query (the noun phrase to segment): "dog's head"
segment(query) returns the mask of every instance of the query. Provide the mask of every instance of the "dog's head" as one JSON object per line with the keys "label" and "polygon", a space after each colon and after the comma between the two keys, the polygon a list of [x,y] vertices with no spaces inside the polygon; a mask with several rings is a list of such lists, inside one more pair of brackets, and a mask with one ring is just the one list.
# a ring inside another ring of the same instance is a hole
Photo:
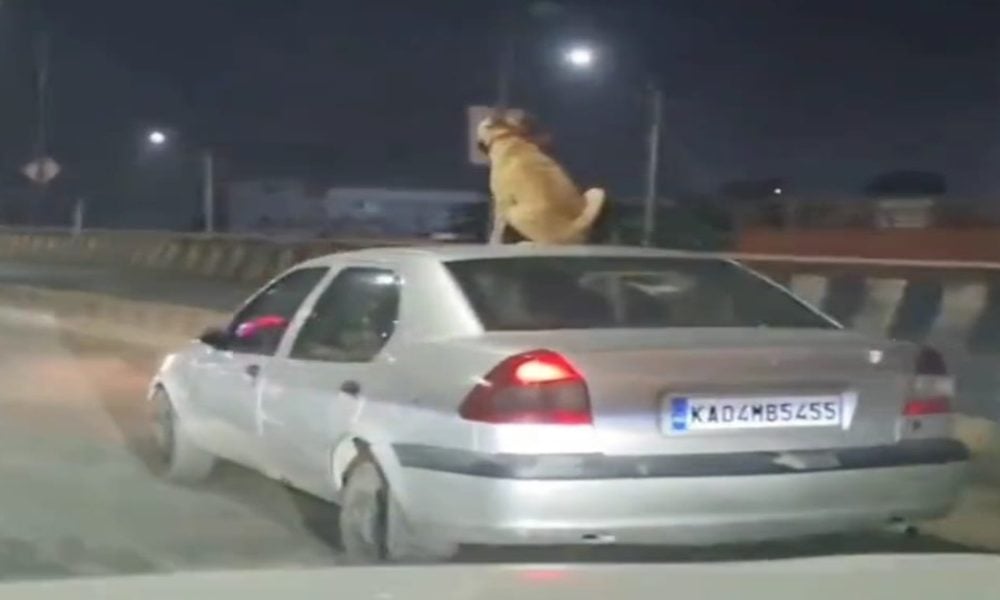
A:
{"label": "dog's head", "polygon": [[494,142],[502,138],[515,137],[532,143],[541,147],[547,146],[550,139],[548,135],[542,131],[537,121],[533,116],[526,114],[509,112],[505,114],[495,114],[483,120],[477,127],[477,139],[480,150],[486,154]]}

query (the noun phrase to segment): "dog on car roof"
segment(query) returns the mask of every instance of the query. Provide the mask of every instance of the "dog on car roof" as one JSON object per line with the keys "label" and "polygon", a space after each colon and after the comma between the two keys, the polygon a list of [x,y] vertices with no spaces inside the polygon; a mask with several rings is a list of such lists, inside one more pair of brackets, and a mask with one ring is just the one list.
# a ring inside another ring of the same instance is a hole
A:
{"label": "dog on car roof", "polygon": [[479,124],[477,134],[479,146],[490,159],[490,187],[493,198],[494,217],[488,243],[499,244],[511,241],[523,241],[554,245],[581,244],[593,241],[591,235],[607,210],[604,189],[593,188],[581,193],[564,169],[547,153],[550,138],[541,131],[533,117],[502,113],[491,116]]}

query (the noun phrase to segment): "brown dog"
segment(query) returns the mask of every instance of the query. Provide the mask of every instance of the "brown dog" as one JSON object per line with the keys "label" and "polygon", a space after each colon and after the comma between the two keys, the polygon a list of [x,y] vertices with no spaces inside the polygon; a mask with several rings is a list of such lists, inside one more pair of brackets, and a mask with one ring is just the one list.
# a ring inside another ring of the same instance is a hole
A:
{"label": "brown dog", "polygon": [[491,167],[490,184],[494,205],[494,220],[490,238],[492,244],[503,243],[505,228],[509,226],[528,241],[549,244],[577,244],[587,242],[591,230],[601,213],[605,203],[605,192],[600,189],[589,189],[582,195],[562,167],[543,150],[549,140],[539,132],[534,120],[506,115],[488,118],[479,125],[477,134],[480,145],[489,157]]}

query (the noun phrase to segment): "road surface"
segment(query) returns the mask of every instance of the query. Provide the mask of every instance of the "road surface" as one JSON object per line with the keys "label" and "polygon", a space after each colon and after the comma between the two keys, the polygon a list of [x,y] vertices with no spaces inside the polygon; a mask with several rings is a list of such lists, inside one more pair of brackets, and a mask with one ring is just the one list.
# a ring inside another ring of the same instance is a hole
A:
{"label": "road surface", "polygon": [[[148,450],[142,394],[158,358],[147,351],[117,343],[73,337],[60,328],[59,317],[36,309],[27,314],[0,305],[0,545],[0,578],[48,577],[178,570],[332,565],[339,562],[335,509],[235,466],[224,466],[208,485],[184,488],[161,481],[147,467]],[[458,558],[464,561],[666,560],[677,561],[780,557],[835,553],[917,551],[1000,551],[1000,492],[982,484],[973,489],[955,516],[927,527],[929,534],[913,539],[886,533],[818,538],[775,544],[697,549],[602,548],[598,549],[472,549]],[[77,281],[78,273],[65,272],[63,282]],[[0,280],[12,277],[10,269],[0,268]],[[194,293],[178,285],[175,296]],[[90,281],[107,274],[91,273]],[[222,302],[222,294],[208,301]]]}

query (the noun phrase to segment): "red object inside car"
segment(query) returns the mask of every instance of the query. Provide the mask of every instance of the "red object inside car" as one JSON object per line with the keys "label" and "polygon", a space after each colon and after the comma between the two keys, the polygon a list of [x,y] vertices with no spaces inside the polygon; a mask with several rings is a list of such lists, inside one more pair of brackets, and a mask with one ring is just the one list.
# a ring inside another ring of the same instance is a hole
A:
{"label": "red object inside car", "polygon": [[250,320],[240,324],[236,331],[237,338],[246,338],[257,334],[263,331],[283,328],[288,325],[288,319],[279,315],[265,315]]}

